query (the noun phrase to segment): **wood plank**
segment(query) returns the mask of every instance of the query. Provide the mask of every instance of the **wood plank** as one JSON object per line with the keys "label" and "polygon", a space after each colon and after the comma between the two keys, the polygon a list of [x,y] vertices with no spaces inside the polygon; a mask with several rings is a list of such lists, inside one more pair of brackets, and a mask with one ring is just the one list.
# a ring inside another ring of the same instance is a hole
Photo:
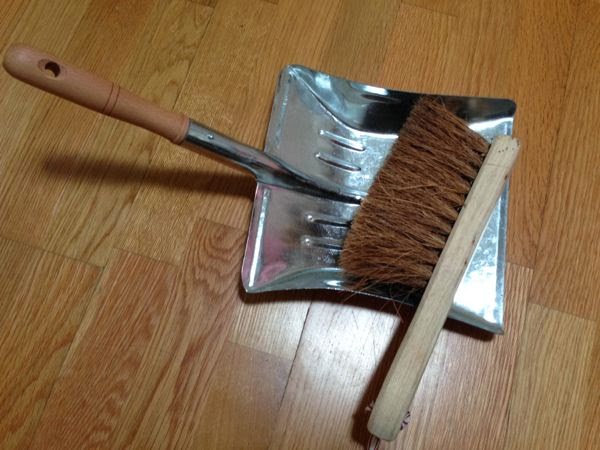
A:
{"label": "wood plank", "polygon": [[[25,42],[31,45],[48,48],[54,48],[61,53],[67,45],[87,8],[89,0],[85,0],[69,4],[66,8],[61,0],[50,0],[46,2],[14,2],[10,5],[20,4],[20,9],[27,7],[22,13],[18,22],[10,22],[12,10],[12,19],[16,20],[19,15],[14,6],[8,8],[6,15],[0,21],[3,25],[2,55],[7,46],[13,42]],[[13,157],[13,153],[19,155],[18,142],[33,115],[46,111],[51,107],[52,103],[51,99],[40,91],[36,91],[12,78],[2,69],[0,79],[0,123],[2,127],[2,134],[5,151],[0,152],[0,172],[3,176],[0,185],[0,198],[8,187],[5,177],[7,172],[8,160]]]}
{"label": "wood plank", "polygon": [[236,308],[235,323],[230,336],[230,340],[250,348],[289,360],[293,360],[297,349],[304,325],[305,318],[314,295],[310,293],[292,295],[281,293],[272,293],[270,294],[244,295],[243,300]]}
{"label": "wood plank", "polygon": [[507,434],[506,448],[540,449],[553,448],[581,448],[585,421],[585,400],[593,392],[588,392],[587,378],[591,364],[592,349],[595,335],[595,324],[589,321],[533,304],[529,304],[527,314],[525,330],[517,365],[514,388],[512,393]]}
{"label": "wood plank", "polygon": [[[61,253],[88,260],[100,266],[105,263],[109,250],[120,232],[122,222],[144,177],[152,150],[158,138],[127,125],[99,117],[64,102],[57,105],[66,117],[78,111],[85,119],[69,127],[69,133],[64,138],[64,124],[58,125],[52,122],[63,121],[62,112],[55,112],[36,121],[22,151],[10,171],[15,175],[8,181],[13,189],[7,196],[12,219],[3,229],[4,234],[17,239],[31,241]],[[77,58],[77,64],[96,70],[113,79],[126,78],[126,86],[168,108],[175,102],[211,10],[200,5],[191,11],[188,2],[181,0],[167,6],[160,1],[153,9],[151,3],[144,2],[144,9],[136,9],[137,28],[117,22],[113,16],[104,17],[107,7],[98,2],[95,11],[88,11],[81,27],[87,30],[92,22],[101,24],[103,20],[119,27],[119,34],[107,27],[103,27],[106,33],[97,33],[88,38],[81,38],[71,46],[85,45],[99,50],[92,53],[95,59]],[[60,142],[55,148],[46,149],[45,144],[39,142],[33,131],[34,127],[54,130],[50,133],[43,131],[49,142]],[[123,53],[115,53],[112,49],[116,41],[121,41],[123,32],[131,33],[135,38],[128,40],[137,49],[119,45]],[[31,196],[35,197],[31,207],[36,209],[36,215],[31,214],[31,208],[16,208]],[[131,13],[126,10],[116,13],[118,20]],[[30,190],[19,190],[20,183],[30,183]],[[85,54],[82,50],[74,49],[74,54]],[[30,227],[22,227],[24,223],[32,222]],[[45,216],[46,220],[40,221],[39,215]]]}
{"label": "wood plank", "polygon": [[598,275],[600,271],[600,180],[599,176],[600,154],[597,150],[597,144],[600,139],[600,131],[597,125],[597,119],[600,115],[600,6],[590,3],[584,3],[580,11],[567,91],[563,123],[559,132],[557,151],[549,184],[548,194],[532,292],[533,302],[583,317],[600,321],[600,304],[597,292]]}
{"label": "wood plank", "polygon": [[436,13],[423,8],[402,4],[398,10],[395,20],[394,30],[386,46],[386,52],[381,71],[381,82],[383,86],[409,91],[424,92],[448,92],[457,88],[461,74],[456,71],[452,64],[455,48],[458,44],[456,37],[457,19],[446,15]]}
{"label": "wood plank", "polygon": [[[247,222],[252,192],[252,180],[244,175],[231,175],[231,169],[223,169],[215,161],[175,147],[171,144],[163,141],[159,145],[149,171],[166,171],[172,176],[164,186],[147,188],[143,187],[136,199],[128,226],[130,231],[121,244],[123,248],[170,262],[179,262],[194,223],[200,216],[223,223],[218,218],[220,214],[227,213],[237,221]],[[244,120],[244,104],[254,101],[253,92],[249,92],[248,75],[252,73],[261,47],[265,42],[275,6],[258,1],[241,2],[229,0],[219,2],[213,13],[205,36],[198,50],[175,108],[219,131],[235,136],[236,125]],[[234,196],[240,194],[240,182],[242,187],[240,209],[233,212],[232,200],[218,195],[221,182],[234,187]],[[212,204],[212,199],[219,197],[220,201]]]}
{"label": "wood plank", "polygon": [[207,397],[204,413],[199,417],[199,425],[195,431],[194,440],[190,448],[225,449],[267,449],[269,444],[291,365],[291,360],[286,360],[242,346],[227,342],[219,359]]}
{"label": "wood plank", "polygon": [[[77,448],[84,445],[118,447],[130,446],[140,448],[157,446],[193,447],[194,439],[202,439],[201,427],[211,421],[204,414],[214,414],[207,407],[215,396],[223,396],[222,388],[237,392],[239,378],[217,380],[214,374],[221,374],[234,364],[243,364],[238,370],[242,376],[248,370],[249,382],[258,384],[267,377],[266,367],[276,367],[270,389],[272,404],[247,404],[248,418],[252,422],[255,408],[275,414],[286,380],[281,371],[286,373],[292,362],[242,349],[222,359],[221,355],[234,318],[234,311],[239,302],[239,253],[244,236],[240,231],[201,221],[194,230],[194,237],[178,276],[173,266],[124,252],[117,252],[109,266],[81,330],[52,396],[36,437],[36,442],[55,444],[67,448]],[[262,442],[269,439],[271,427],[264,427],[264,437],[253,428],[247,438]],[[266,364],[263,369],[252,365],[258,360]]]}
{"label": "wood plank", "polygon": [[0,389],[0,446],[5,449],[28,447],[60,369],[86,309],[100,271],[83,263],[45,252],[0,238],[0,295],[2,299],[3,313],[0,319]]}
{"label": "wood plank", "polygon": [[575,30],[577,11],[577,4],[569,0],[537,1],[520,2],[515,42],[506,71],[510,76],[508,82],[509,88],[508,95],[518,102],[514,134],[521,141],[523,150],[511,178],[511,197],[509,207],[509,231],[508,258],[511,262],[538,269],[534,265],[542,224],[542,220],[553,157],[563,144],[557,141],[558,131],[564,118],[565,99],[570,95],[565,93]]}
{"label": "wood plank", "polygon": [[[193,237],[177,277],[175,294],[161,304],[162,315],[157,324],[157,329],[140,368],[130,397],[119,419],[119,425],[111,439],[111,447],[151,448],[155,447],[182,448],[195,448],[194,443],[204,416],[216,413],[207,408],[210,396],[218,394],[219,386],[224,380],[216,381],[215,374],[220,372],[219,366],[225,345],[233,323],[235,308],[240,303],[239,283],[240,251],[244,236],[240,231],[199,220],[193,231]],[[247,361],[240,352],[235,352],[241,360]],[[250,366],[240,372],[254,370]],[[237,387],[231,386],[232,391],[237,392]],[[254,439],[264,439],[257,435]]]}
{"label": "wood plank", "polygon": [[103,274],[99,285],[48,401],[33,441],[32,448],[63,448],[108,447],[112,433],[119,423],[119,418],[133,389],[141,385],[136,378],[157,328],[165,306],[173,293],[174,268],[163,263],[121,252],[115,252]]}
{"label": "wood plank", "polygon": [[[104,119],[84,146],[76,152],[64,151],[47,159],[45,165],[54,177],[75,179],[76,183],[55,208],[52,224],[48,232],[48,246],[57,252],[73,255],[99,265],[105,264],[111,247],[119,240],[127,221],[128,213],[140,186],[145,186],[148,178],[150,185],[169,183],[168,177],[161,173],[147,172],[153,152],[160,138],[150,133],[110,119]],[[194,6],[183,0],[178,0],[170,3],[158,2],[149,14],[146,24],[140,32],[134,50],[121,61],[124,66],[122,85],[168,109],[172,108],[180,93],[199,43],[204,34],[212,9],[202,6]],[[108,60],[111,56],[103,55]]]}
{"label": "wood plank", "polygon": [[379,82],[381,68],[387,54],[388,43],[391,39],[400,6],[400,0],[379,0],[366,2],[359,0],[343,1],[335,15],[335,20],[330,31],[331,35],[321,63],[322,70],[355,81],[359,81],[371,84]]}
{"label": "wood plank", "polygon": [[[97,126],[115,127],[114,122],[110,123],[97,114],[58,99],[52,99],[50,108],[39,108],[29,120],[21,138],[15,145],[18,150],[11,153],[0,194],[8,219],[0,224],[0,232],[7,237],[41,247],[48,246],[50,237],[56,238],[56,233],[68,235],[69,240],[82,233],[80,212],[67,210],[76,207],[84,211],[84,218],[94,206],[90,199],[78,198],[77,194],[85,185],[62,175],[56,176],[46,170],[48,158],[54,156],[74,156],[85,152],[90,146],[96,156],[109,155],[114,151],[114,147],[95,147]],[[101,0],[90,4],[67,47],[62,51],[63,58],[109,78],[118,78],[137,42],[155,3],[140,0],[123,4],[114,0]],[[78,258],[87,249],[81,244],[75,252],[64,252]],[[60,224],[61,209],[64,205],[68,208],[64,212],[71,222]],[[52,226],[58,217],[57,227],[53,231]],[[106,229],[97,230],[106,234]]]}
{"label": "wood plank", "polygon": [[5,0],[3,3],[3,19],[0,23],[0,42],[3,42],[1,49],[3,55],[5,48],[9,45],[10,41],[9,38],[19,23],[21,18],[25,11],[28,4],[18,0]]}
{"label": "wood plank", "polygon": [[[458,16],[440,13],[428,8],[403,3],[398,10],[394,32],[388,44],[383,73],[383,85],[409,91],[478,96],[508,96],[510,73],[505,69],[507,60],[511,54],[515,39],[513,31],[516,27],[517,8],[508,1],[490,1],[467,3]],[[497,34],[502,34],[503,40],[497,40]]]}
{"label": "wood plank", "polygon": [[509,82],[512,74],[506,67],[516,44],[516,31],[519,8],[513,0],[485,0],[483,1],[472,1],[465,4],[457,18],[457,24],[455,32],[455,44],[448,57],[448,72],[452,73],[453,85],[450,92],[460,95],[498,97],[510,97]]}
{"label": "wood plank", "polygon": [[[373,387],[369,386],[399,321],[394,314],[379,312],[377,308],[384,306],[375,300],[364,299],[356,304],[342,304],[327,302],[314,302],[310,308],[302,338],[289,379],[275,428],[275,432],[270,449],[291,448],[329,449],[334,448],[363,448],[366,438],[366,408],[373,398]],[[391,345],[397,345],[397,340]]]}
{"label": "wood plank", "polygon": [[419,7],[440,13],[449,15],[456,16],[460,15],[462,8],[466,6],[469,3],[459,0],[403,0],[403,3]]}

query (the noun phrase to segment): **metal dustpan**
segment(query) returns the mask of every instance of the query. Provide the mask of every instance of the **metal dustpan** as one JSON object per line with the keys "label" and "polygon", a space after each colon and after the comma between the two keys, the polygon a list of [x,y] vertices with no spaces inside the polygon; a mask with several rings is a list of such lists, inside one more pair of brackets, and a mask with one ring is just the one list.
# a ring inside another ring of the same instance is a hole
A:
{"label": "metal dustpan", "polygon": [[[114,84],[59,60],[53,56],[23,45],[12,45],[6,50],[4,68],[18,79],[91,109],[145,128],[191,150],[223,158],[253,173],[258,182],[242,270],[242,281],[246,290],[253,293],[280,290],[315,289],[349,290],[349,282],[337,264],[345,236],[364,196],[391,148],[413,104],[422,94],[395,91],[353,82],[298,66],[288,66],[281,72],[263,153],[222,135],[178,113],[167,111],[130,93]],[[503,332],[503,314],[507,192],[506,188],[493,213],[456,295],[450,317],[493,332]],[[489,140],[500,134],[511,134],[515,105],[511,100],[441,96],[447,108],[467,121],[473,129]],[[419,298],[399,296],[389,287],[370,287],[364,294],[416,304]]]}
{"label": "metal dustpan", "polygon": [[[422,94],[395,91],[354,82],[299,66],[288,66],[281,72],[273,106],[264,152],[274,156],[319,181],[337,184],[360,196],[364,196],[396,138],[413,104]],[[279,290],[314,289],[350,290],[348,281],[337,264],[344,238],[359,207],[357,203],[313,196],[293,190],[258,182],[242,271],[242,281],[247,292],[255,293]],[[491,216],[454,299],[450,317],[495,333],[503,332],[503,315],[508,188],[506,187]],[[502,99],[442,96],[445,105],[457,115],[467,121],[472,129],[491,141],[495,136],[512,133],[515,104],[511,100]],[[360,293],[390,299],[390,289],[373,287]],[[402,295],[398,300],[415,305],[420,298]]]}

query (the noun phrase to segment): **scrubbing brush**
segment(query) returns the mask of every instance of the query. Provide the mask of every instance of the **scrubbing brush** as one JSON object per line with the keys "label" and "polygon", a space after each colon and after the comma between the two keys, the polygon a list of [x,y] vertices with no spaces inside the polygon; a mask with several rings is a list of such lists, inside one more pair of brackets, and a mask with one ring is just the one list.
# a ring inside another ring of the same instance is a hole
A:
{"label": "scrubbing brush", "polygon": [[417,310],[387,375],[371,414],[368,426],[372,435],[388,441],[396,438],[452,304],[453,298],[488,219],[518,154],[519,148],[517,141],[507,136],[496,138],[491,146],[462,120],[450,112],[437,100],[425,97],[414,106],[389,156],[363,201],[345,241],[340,263],[345,272],[352,277],[357,289],[375,284],[399,284],[418,289],[425,289]]}

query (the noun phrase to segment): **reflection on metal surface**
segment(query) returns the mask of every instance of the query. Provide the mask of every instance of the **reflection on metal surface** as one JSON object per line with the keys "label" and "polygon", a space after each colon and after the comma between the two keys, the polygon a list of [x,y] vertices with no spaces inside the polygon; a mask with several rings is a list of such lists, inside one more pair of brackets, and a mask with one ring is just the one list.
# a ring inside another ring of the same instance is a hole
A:
{"label": "reflection on metal surface", "polygon": [[[282,71],[275,99],[264,151],[286,167],[293,167],[309,179],[328,186],[333,190],[353,195],[364,196],[397,137],[397,133],[420,94],[401,92],[356,83],[298,66],[290,66]],[[324,289],[347,290],[347,281],[338,265],[340,249],[352,219],[360,206],[354,201],[319,197],[259,180],[242,271],[243,285],[249,293],[291,289]],[[493,213],[456,295],[450,316],[493,332],[503,332],[503,314],[507,190],[505,190]],[[452,111],[467,121],[471,127],[489,140],[500,134],[511,134],[515,105],[511,100],[442,96],[444,103]],[[368,289],[365,294],[386,298],[394,297],[389,288]],[[415,304],[419,299],[414,295],[392,298],[397,300]]]}

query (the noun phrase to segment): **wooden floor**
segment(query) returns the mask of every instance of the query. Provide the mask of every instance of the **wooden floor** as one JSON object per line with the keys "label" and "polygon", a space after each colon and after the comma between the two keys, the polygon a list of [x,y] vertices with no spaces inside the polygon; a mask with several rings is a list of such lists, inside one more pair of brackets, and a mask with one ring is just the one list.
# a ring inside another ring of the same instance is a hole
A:
{"label": "wooden floor", "polygon": [[[391,309],[369,301],[344,304],[310,293],[291,299],[283,295],[245,297],[240,286],[240,267],[254,188],[253,180],[134,128],[88,112],[19,83],[1,71],[0,86],[0,448],[358,449],[365,443],[368,411],[405,326]],[[387,449],[599,449],[600,440],[600,3],[586,0],[129,0],[25,1],[3,0],[0,22],[0,47],[19,41],[34,45],[108,77],[168,108],[174,108],[250,145],[262,147],[278,71],[287,63],[298,63],[371,84],[409,90],[514,98],[519,106],[514,133],[523,142],[523,155],[512,178],[505,336],[490,337],[454,323],[443,331],[413,405],[411,423]]]}

